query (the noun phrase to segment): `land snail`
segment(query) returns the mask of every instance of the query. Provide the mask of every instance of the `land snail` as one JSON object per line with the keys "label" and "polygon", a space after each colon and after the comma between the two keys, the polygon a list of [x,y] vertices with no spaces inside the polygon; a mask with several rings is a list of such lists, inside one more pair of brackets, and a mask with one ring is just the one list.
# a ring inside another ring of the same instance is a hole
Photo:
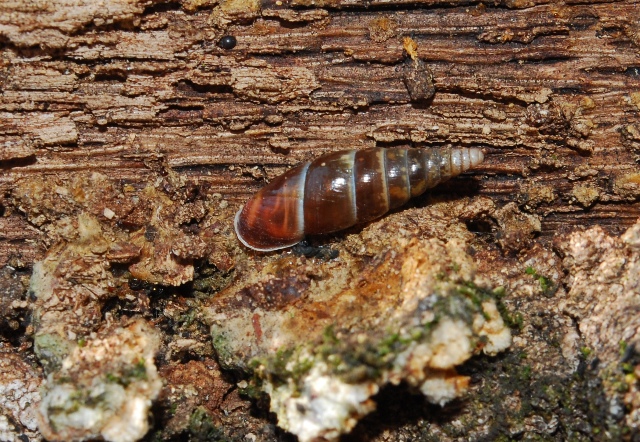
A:
{"label": "land snail", "polygon": [[484,158],[482,151],[477,148],[408,149],[394,148],[371,148],[363,150],[348,150],[331,153],[297,166],[277,177],[259,191],[237,212],[234,222],[235,231],[241,243],[251,249],[259,251],[271,251],[290,247],[301,241],[305,236],[331,233],[378,218],[431,188],[480,164]]}

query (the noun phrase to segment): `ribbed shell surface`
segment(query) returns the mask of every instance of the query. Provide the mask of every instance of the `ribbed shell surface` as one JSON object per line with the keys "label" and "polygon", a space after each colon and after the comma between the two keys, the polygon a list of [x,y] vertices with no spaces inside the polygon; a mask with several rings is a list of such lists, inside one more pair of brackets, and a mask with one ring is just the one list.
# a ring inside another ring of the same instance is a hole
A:
{"label": "ribbed shell surface", "polygon": [[480,149],[469,148],[455,149],[374,149],[342,151],[322,156],[310,163],[301,164],[276,178],[252,197],[236,215],[235,228],[240,242],[253,249],[263,251],[275,250],[291,246],[302,240],[306,234],[319,234],[330,233],[378,218],[432,187],[479,164],[484,159]]}

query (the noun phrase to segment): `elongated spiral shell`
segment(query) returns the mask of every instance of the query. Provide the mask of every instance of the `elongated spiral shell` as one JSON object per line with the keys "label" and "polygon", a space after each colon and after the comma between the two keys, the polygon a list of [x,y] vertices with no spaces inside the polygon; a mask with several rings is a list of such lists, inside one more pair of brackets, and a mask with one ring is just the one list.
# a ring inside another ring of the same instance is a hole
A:
{"label": "elongated spiral shell", "polygon": [[305,235],[324,234],[333,232],[375,219],[451,177],[458,175],[481,163],[484,157],[482,151],[476,148],[444,149],[423,149],[371,148],[373,149],[340,151],[321,156],[311,162],[301,164],[279,176],[258,192],[237,212],[234,223],[237,236],[244,245],[257,251],[270,251],[289,247],[301,241]]}

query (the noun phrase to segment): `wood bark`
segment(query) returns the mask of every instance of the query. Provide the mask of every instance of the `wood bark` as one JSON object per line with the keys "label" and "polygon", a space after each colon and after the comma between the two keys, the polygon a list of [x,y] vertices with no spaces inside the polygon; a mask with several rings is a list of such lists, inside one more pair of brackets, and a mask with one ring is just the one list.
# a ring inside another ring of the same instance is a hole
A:
{"label": "wood bark", "polygon": [[[98,172],[115,185],[139,188],[167,176],[236,208],[263,184],[291,166],[330,151],[378,146],[477,146],[484,149],[486,162],[459,191],[453,183],[442,191],[490,198],[499,209],[515,202],[514,212],[540,221],[536,242],[548,248],[557,232],[597,225],[617,236],[640,217],[640,7],[636,1],[582,1],[508,0],[485,3],[472,1],[338,0],[262,0],[105,1],[75,0],[44,1],[4,0],[0,4],[0,265],[26,270],[66,235],[51,231],[51,225],[73,211],[62,206],[39,207],[38,192],[64,195],[66,184]],[[417,99],[405,82],[410,75],[433,81],[434,97]],[[239,44],[229,51],[215,45],[223,35],[235,35]],[[107,220],[116,201],[107,199],[96,213]],[[406,38],[415,43],[417,64],[412,64]],[[500,246],[509,253],[523,250],[504,239]],[[491,230],[493,226],[473,225],[476,230]]]}

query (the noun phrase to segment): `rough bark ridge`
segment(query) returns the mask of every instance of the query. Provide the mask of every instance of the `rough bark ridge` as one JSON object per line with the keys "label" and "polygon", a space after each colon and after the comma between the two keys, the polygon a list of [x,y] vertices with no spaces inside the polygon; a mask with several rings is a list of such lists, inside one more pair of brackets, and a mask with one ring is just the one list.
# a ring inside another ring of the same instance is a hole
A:
{"label": "rough bark ridge", "polygon": [[[251,383],[221,371],[209,335],[211,296],[224,288],[227,294],[249,290],[257,300],[267,291],[308,293],[320,285],[344,288],[366,266],[387,265],[386,256],[405,256],[407,243],[430,235],[445,243],[448,233],[466,244],[477,265],[476,284],[507,289],[500,306],[513,328],[514,344],[506,356],[476,358],[458,371],[471,378],[469,399],[441,409],[431,407],[401,388],[381,391],[378,412],[355,428],[351,440],[421,439],[452,440],[527,438],[588,440],[637,437],[640,420],[640,355],[637,223],[640,191],[640,8],[635,1],[496,1],[492,3],[394,0],[348,1],[197,0],[165,1],[16,0],[0,2],[0,310],[0,433],[50,438],[112,436],[116,418],[104,413],[101,426],[85,433],[61,432],[67,417],[56,403],[36,410],[41,380],[49,374],[48,393],[79,387],[90,403],[93,379],[102,378],[108,395],[135,394],[142,409],[154,400],[157,437],[245,438],[268,440],[289,437],[269,424],[269,416],[250,414]],[[248,195],[291,165],[334,150],[372,146],[450,146],[482,146],[487,160],[480,170],[441,187],[434,195],[455,195],[425,211],[427,196],[413,208],[343,236],[313,240],[311,252],[299,249],[294,258],[252,255],[238,245],[232,233],[232,215]],[[112,350],[119,360],[106,367],[92,359],[105,343],[136,328],[152,346],[132,340]],[[141,437],[147,430],[146,417],[127,429],[130,441]],[[75,373],[67,364],[82,359],[97,375]],[[238,45],[227,51],[216,44],[223,35],[236,35]],[[332,265],[327,243],[340,252],[342,261]],[[263,332],[251,312],[249,320],[259,338]],[[158,375],[170,385],[158,393]],[[259,277],[271,277],[268,291]],[[411,411],[398,405],[415,400]]]}

